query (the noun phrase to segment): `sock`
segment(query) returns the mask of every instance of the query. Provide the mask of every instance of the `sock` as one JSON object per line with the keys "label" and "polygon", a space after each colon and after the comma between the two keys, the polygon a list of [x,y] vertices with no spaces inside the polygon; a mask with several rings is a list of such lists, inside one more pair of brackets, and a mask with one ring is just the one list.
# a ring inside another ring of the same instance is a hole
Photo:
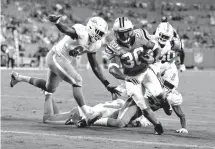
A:
{"label": "sock", "polygon": [[53,110],[54,114],[59,114],[60,113],[58,108],[54,100],[53,101],[53,97],[52,100]]}
{"label": "sock", "polygon": [[42,89],[43,90],[47,91],[46,90],[46,80],[43,79],[30,77],[29,81],[27,82],[30,84]]}
{"label": "sock", "polygon": [[107,124],[108,118],[102,118],[100,119],[95,122],[94,121],[94,125],[103,126],[107,126]]}
{"label": "sock", "polygon": [[87,117],[87,113],[89,113],[88,107],[85,105],[84,105],[80,107],[81,110],[86,117]]}
{"label": "sock", "polygon": [[74,86],[73,89],[73,94],[76,101],[79,107],[81,107],[85,105],[84,95],[83,94],[82,87],[78,86]]}
{"label": "sock", "polygon": [[44,115],[53,115],[54,114],[52,100],[52,94],[47,92],[45,92],[45,96],[44,111]]}
{"label": "sock", "polygon": [[159,122],[155,116],[155,115],[152,110],[148,108],[149,109],[146,109],[142,112],[144,112],[144,116],[154,125],[159,124]]}
{"label": "sock", "polygon": [[30,78],[32,77],[27,76],[19,75],[19,79],[20,81],[29,83],[30,82]]}

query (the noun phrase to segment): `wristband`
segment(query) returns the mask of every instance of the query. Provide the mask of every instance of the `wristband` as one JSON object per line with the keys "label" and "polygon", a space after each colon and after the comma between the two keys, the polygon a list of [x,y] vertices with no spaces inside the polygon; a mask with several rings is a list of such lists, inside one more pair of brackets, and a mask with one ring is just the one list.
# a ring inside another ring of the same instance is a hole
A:
{"label": "wristband", "polygon": [[105,86],[106,88],[110,83],[107,81],[109,80],[105,80],[103,83]]}
{"label": "wristband", "polygon": [[60,22],[60,18],[62,17],[59,17],[57,21],[56,20],[55,24],[59,24]]}

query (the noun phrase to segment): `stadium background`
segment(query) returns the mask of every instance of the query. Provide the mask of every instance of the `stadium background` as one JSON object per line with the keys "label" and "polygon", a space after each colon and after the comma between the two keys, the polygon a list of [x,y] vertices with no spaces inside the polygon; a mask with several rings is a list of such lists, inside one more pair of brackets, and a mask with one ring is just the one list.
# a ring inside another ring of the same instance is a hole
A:
{"label": "stadium background", "polygon": [[[113,128],[97,127],[93,126],[85,129],[79,129],[75,127],[67,126],[60,126],[43,124],[42,120],[44,101],[44,96],[39,89],[35,89],[35,87],[24,83],[17,84],[13,89],[9,85],[11,69],[7,69],[1,68],[1,149],[66,149],[70,148],[75,149],[140,149],[215,149],[215,119],[214,115],[215,111],[215,89],[214,85],[215,79],[215,70],[188,70],[179,74],[180,81],[179,86],[179,90],[183,97],[182,109],[186,115],[189,134],[179,134],[175,133],[176,129],[180,128],[179,118],[174,114],[171,116],[166,116],[162,110],[157,111],[156,115],[163,125],[166,132],[161,136],[154,135],[153,126],[142,128],[125,128],[119,129]],[[3,38],[5,41],[0,43],[15,47],[14,40],[14,34],[17,36],[16,32],[12,32],[15,28],[19,36],[20,50],[20,54],[25,62],[29,64],[34,59],[36,62],[31,69],[27,68],[15,69],[21,74],[45,79],[47,70],[36,69],[38,66],[38,57],[44,57],[47,51],[62,35],[53,24],[49,23],[45,18],[47,13],[65,14],[70,19],[63,20],[70,25],[76,22],[83,22],[87,18],[95,11],[107,19],[111,27],[113,20],[117,17],[123,15],[129,16],[137,27],[144,26],[151,34],[160,21],[161,16],[166,15],[184,40],[186,40],[185,45],[186,58],[185,63],[188,67],[207,68],[214,68],[215,63],[214,54],[214,42],[215,30],[214,25],[215,5],[214,0],[165,0],[162,4],[162,0],[154,0],[155,4],[155,11],[150,3],[153,0],[145,0],[130,4],[129,0],[125,4],[123,0],[116,0],[112,7],[103,7],[103,5],[107,5],[108,1],[95,1],[83,0],[82,2],[73,0],[66,1],[60,0],[21,0],[17,1],[11,0],[1,0],[1,42]],[[83,89],[87,104],[91,106],[110,100],[110,94],[96,77],[91,70],[81,69],[77,69],[84,81],[83,85]],[[70,110],[77,105],[72,95],[71,86],[63,81],[53,96],[61,112],[65,112]],[[107,70],[103,70],[105,75],[111,83],[115,84],[119,83],[109,74]],[[1,50],[1,59],[5,56],[5,52]],[[99,51],[98,57],[101,62],[101,51]],[[82,63],[87,63],[84,57]],[[164,10],[162,15],[161,6]],[[194,61],[195,56],[197,61]]]}
{"label": "stadium background", "polygon": [[[215,68],[215,5],[213,0],[166,0],[162,1],[158,0],[144,0],[140,1],[136,0],[131,1],[119,0],[63,0],[65,1],[57,0],[16,0],[2,0],[1,9],[1,43],[4,44],[9,45],[20,51],[19,54],[21,58],[17,62],[20,67],[28,64],[34,67],[39,66],[40,58],[44,58],[47,52],[63,35],[57,30],[55,26],[46,20],[46,16],[51,13],[63,15],[63,19],[65,23],[71,26],[75,23],[86,23],[87,18],[96,15],[104,17],[109,22],[109,27],[110,29],[115,18],[119,16],[128,16],[134,23],[136,27],[142,27],[147,29],[151,33],[153,33],[160,21],[162,16],[166,16],[179,33],[180,36],[184,42],[186,56],[185,59],[185,65],[189,68]],[[1,45],[1,65],[5,67],[6,61],[6,55]],[[84,57],[81,61],[82,64],[86,64],[86,58]],[[101,50],[98,55],[98,59],[101,61]]]}

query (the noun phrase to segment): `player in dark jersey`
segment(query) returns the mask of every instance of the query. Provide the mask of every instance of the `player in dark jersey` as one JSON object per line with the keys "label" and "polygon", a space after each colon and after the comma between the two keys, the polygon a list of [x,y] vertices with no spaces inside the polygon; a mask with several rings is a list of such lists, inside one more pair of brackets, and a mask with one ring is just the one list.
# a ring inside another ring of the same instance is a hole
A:
{"label": "player in dark jersey", "polygon": [[[148,37],[149,35],[147,31],[143,29],[133,29],[133,25],[131,21],[124,17],[120,17],[115,20],[113,27],[114,32],[116,39],[113,39],[107,46],[106,51],[110,56],[112,60],[109,66],[109,72],[116,78],[121,80],[125,80],[126,87],[127,93],[130,97],[132,97],[136,104],[141,110],[146,118],[155,126],[155,131],[158,135],[163,133],[163,129],[161,124],[156,118],[149,106],[148,101],[145,97],[146,88],[155,98],[161,99],[164,103],[166,102],[161,85],[158,79],[153,70],[148,66],[153,63],[154,63],[159,59],[160,53],[160,49],[158,45],[150,41]],[[129,107],[124,109],[127,111],[121,113],[123,114],[118,117],[124,119],[122,118],[128,119],[127,116],[133,112],[127,112],[130,110]],[[120,71],[118,63],[115,61],[119,61],[122,64],[123,72]],[[150,56],[152,52],[154,56]]]}

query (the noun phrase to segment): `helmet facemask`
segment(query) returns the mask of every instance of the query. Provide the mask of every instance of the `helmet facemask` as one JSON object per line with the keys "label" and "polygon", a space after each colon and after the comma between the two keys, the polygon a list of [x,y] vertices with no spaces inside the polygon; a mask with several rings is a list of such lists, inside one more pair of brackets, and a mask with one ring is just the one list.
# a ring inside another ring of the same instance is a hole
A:
{"label": "helmet facemask", "polygon": [[131,29],[123,31],[115,31],[115,35],[117,39],[118,40],[125,44],[130,42],[131,38],[133,35],[133,30]]}
{"label": "helmet facemask", "polygon": [[170,36],[166,35],[161,32],[159,34],[158,40],[160,44],[165,45],[167,41],[171,40],[170,39]]}
{"label": "helmet facemask", "polygon": [[87,25],[88,34],[89,34],[91,41],[92,42],[94,43],[95,42],[102,39],[102,38],[106,36],[108,30],[108,26],[106,21],[99,17],[93,17],[92,19],[91,17],[91,21],[90,19]]}

